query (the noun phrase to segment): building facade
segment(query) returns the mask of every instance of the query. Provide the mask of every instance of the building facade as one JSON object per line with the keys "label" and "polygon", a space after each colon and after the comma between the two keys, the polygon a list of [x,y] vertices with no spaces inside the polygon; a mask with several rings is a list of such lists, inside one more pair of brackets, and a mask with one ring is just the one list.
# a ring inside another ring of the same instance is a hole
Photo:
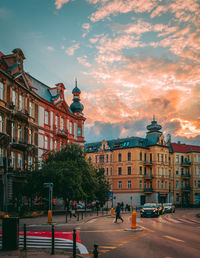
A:
{"label": "building facade", "polygon": [[84,108],[80,101],[80,96],[81,92],[77,85],[77,80],[75,83],[75,87],[72,92],[73,100],[70,106],[66,103],[64,96],[65,86],[61,83],[56,84],[53,88],[47,86],[24,71],[24,63],[25,57],[21,49],[13,49],[12,54],[6,55],[0,52],[0,202],[2,206],[5,201],[4,177],[3,157],[6,157],[8,161],[8,200],[12,200],[13,188],[13,183],[25,178],[25,172],[34,168],[34,166],[47,157],[50,151],[57,151],[64,147],[65,143],[77,143],[84,148],[84,126],[85,118],[82,112]]}
{"label": "building facade", "polygon": [[[161,131],[162,127],[154,120],[147,127],[147,133],[145,138],[135,137],[105,141],[93,143],[89,143],[85,145],[85,150],[88,160],[97,167],[103,167],[105,170],[105,174],[111,185],[111,194],[113,193],[112,203],[115,205],[117,201],[134,206],[140,206],[147,202],[174,202],[181,205],[192,204],[198,204],[200,188],[194,188],[195,184],[200,187],[200,173],[195,177],[195,171],[199,171],[200,167],[198,161],[200,157],[200,147],[196,146],[192,148],[195,152],[191,154],[185,153],[182,145],[178,143],[179,149],[179,154],[177,151],[176,144],[170,143],[170,137],[166,143]],[[176,167],[179,167],[180,173],[176,174]],[[177,154],[180,158],[179,163],[177,163]],[[193,161],[196,154],[196,163]]]}

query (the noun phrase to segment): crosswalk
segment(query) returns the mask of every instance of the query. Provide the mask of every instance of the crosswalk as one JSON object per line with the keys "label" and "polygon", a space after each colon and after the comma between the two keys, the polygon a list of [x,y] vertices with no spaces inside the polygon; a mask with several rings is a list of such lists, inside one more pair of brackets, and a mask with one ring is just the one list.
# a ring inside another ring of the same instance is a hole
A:
{"label": "crosswalk", "polygon": [[172,223],[178,224],[180,223],[185,224],[196,225],[200,225],[200,220],[196,220],[192,218],[184,218],[180,217],[182,218],[172,217],[174,218],[168,217],[160,217],[156,218],[137,218],[137,223],[162,223],[169,224],[170,223],[174,224]]}
{"label": "crosswalk", "polygon": [[[29,248],[48,248],[50,249],[52,245],[52,241],[51,237],[26,236],[26,247]],[[62,249],[72,251],[73,249],[73,241],[69,239],[65,239],[55,238],[54,242],[55,246],[55,249]],[[81,254],[88,254],[88,252],[85,246],[78,242],[76,242],[76,248],[80,253]],[[19,237],[19,247],[23,248],[24,246],[24,237],[25,236],[21,235]],[[0,235],[0,248],[2,248],[2,235]]]}

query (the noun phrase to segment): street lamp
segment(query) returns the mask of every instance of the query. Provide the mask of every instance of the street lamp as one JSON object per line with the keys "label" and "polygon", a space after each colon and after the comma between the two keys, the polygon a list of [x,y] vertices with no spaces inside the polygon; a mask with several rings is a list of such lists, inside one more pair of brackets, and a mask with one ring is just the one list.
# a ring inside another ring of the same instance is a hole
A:
{"label": "street lamp", "polygon": [[133,210],[132,203],[132,196],[130,197],[131,203],[131,210]]}
{"label": "street lamp", "polygon": [[53,189],[53,183],[44,183],[43,186],[44,188],[48,188],[49,190],[49,203],[48,218],[48,223],[51,223],[52,221],[52,203]]}

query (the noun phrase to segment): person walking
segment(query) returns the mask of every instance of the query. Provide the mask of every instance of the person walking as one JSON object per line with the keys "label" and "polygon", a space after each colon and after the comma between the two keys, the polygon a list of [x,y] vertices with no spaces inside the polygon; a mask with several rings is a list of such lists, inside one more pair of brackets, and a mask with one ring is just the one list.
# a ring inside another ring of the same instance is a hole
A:
{"label": "person walking", "polygon": [[120,216],[121,206],[120,208],[120,203],[117,203],[116,210],[116,218],[114,223],[117,223],[118,218],[119,219],[123,222],[124,221],[122,217]]}

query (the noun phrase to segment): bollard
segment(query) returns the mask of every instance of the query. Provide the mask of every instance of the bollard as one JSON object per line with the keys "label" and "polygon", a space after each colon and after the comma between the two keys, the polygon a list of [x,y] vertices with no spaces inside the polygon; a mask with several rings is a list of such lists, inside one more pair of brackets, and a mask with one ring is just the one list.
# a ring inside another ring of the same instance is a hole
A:
{"label": "bollard", "polygon": [[51,210],[48,210],[48,223],[51,224],[52,222],[52,217]]}
{"label": "bollard", "polygon": [[68,223],[68,213],[66,211],[66,223]]}
{"label": "bollard", "polygon": [[76,258],[76,229],[74,229],[73,232],[73,258]]}
{"label": "bollard", "polygon": [[97,251],[98,245],[94,244],[94,251],[93,252],[94,256],[92,257],[97,258],[98,258],[98,249]]}
{"label": "bollard", "polygon": [[51,254],[54,255],[54,225],[52,225],[52,247]]}
{"label": "bollard", "polygon": [[26,250],[26,224],[24,224],[24,250]]}
{"label": "bollard", "polygon": [[113,218],[114,215],[113,208],[111,208],[111,215]]}
{"label": "bollard", "polygon": [[132,213],[132,222],[131,229],[136,229],[136,213],[134,210]]}

